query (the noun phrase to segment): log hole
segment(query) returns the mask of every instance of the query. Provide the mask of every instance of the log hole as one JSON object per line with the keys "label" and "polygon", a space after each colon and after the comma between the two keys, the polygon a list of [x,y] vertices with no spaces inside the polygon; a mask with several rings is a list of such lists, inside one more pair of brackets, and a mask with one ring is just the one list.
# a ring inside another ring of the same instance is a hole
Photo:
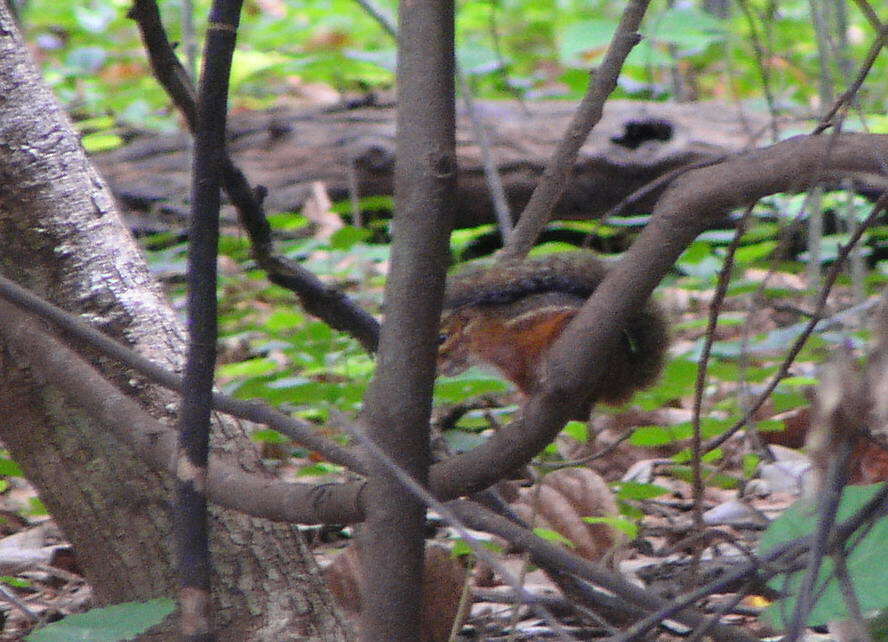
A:
{"label": "log hole", "polygon": [[665,120],[657,119],[650,119],[646,120],[635,120],[627,121],[624,125],[624,130],[622,136],[610,138],[613,143],[633,150],[638,148],[644,143],[650,141],[658,141],[665,142],[671,140],[673,133],[673,127],[671,123]]}

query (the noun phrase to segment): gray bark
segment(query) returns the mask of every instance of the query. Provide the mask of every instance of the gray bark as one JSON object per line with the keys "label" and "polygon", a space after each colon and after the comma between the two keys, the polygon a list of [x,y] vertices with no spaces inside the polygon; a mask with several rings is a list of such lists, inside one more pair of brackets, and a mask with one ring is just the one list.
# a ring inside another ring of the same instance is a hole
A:
{"label": "gray bark", "polygon": [[[87,159],[65,113],[42,82],[4,4],[0,6],[0,258],[1,272],[61,307],[80,314],[101,329],[169,368],[180,368],[184,344],[181,324],[168,304],[118,214],[108,187]],[[84,572],[101,604],[173,595],[175,584],[170,537],[170,480],[154,473],[58,390],[36,379],[28,369],[28,354],[17,354],[0,344],[0,436],[39,492],[42,500],[74,546]],[[217,509],[213,511],[212,542],[215,568],[214,593],[219,640],[345,639],[345,628],[332,606],[305,544],[296,528]],[[77,346],[112,382],[138,400],[154,415],[170,421],[176,399],[90,352],[88,346]],[[214,427],[214,450],[250,472],[262,467],[243,424],[222,418]]]}

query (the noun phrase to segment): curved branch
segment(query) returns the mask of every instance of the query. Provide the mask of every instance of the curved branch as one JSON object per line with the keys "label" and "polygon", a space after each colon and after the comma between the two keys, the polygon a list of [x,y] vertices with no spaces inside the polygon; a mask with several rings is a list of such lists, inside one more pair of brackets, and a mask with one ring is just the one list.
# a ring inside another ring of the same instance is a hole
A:
{"label": "curved branch", "polygon": [[657,285],[696,236],[731,208],[742,207],[772,193],[801,191],[819,180],[859,174],[875,184],[888,185],[888,135],[843,134],[833,137],[801,136],[730,158],[721,163],[692,171],[680,177],[660,198],[649,223],[549,351],[540,390],[526,402],[520,417],[477,448],[432,467],[432,489],[440,498],[452,498],[487,487],[502,476],[529,461],[536,452],[552,440],[574,412],[587,402],[586,391],[593,389],[606,374],[606,356],[620,340],[619,330],[634,311],[642,307]]}
{"label": "curved branch", "polygon": [[[181,377],[98,331],[77,317],[47,302],[13,282],[0,275],[0,298],[10,301],[23,309],[51,322],[69,336],[100,351],[167,389],[181,392],[184,385]],[[214,391],[213,396],[213,408],[230,415],[269,426],[291,438],[300,445],[320,453],[329,461],[349,467],[353,472],[363,472],[363,464],[355,453],[325,438],[310,423],[295,419],[263,403],[235,399]]]}
{"label": "curved branch", "polygon": [[[138,403],[116,388],[74,351],[46,331],[40,321],[7,302],[0,299],[0,331],[5,341],[24,357],[28,366],[37,377],[56,388],[126,444],[153,468],[175,474],[177,435],[174,429],[151,417]],[[277,521],[301,523],[347,523],[362,519],[360,496],[364,484],[300,484],[284,482],[256,473],[252,474],[211,455],[208,480],[208,495],[213,502],[244,513]]]}

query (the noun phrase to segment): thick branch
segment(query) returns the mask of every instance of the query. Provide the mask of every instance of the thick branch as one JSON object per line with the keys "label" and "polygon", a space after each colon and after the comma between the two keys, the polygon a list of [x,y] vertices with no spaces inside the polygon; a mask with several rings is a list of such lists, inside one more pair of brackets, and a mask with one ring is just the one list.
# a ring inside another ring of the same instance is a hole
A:
{"label": "thick branch", "polygon": [[[366,396],[364,418],[367,435],[419,482],[426,485],[431,461],[429,426],[438,343],[437,337],[449,251],[449,236],[453,225],[456,176],[454,87],[454,0],[416,0],[399,6],[397,159],[395,181],[396,206],[390,272],[385,291],[385,321],[382,328],[377,369]],[[362,581],[371,589],[362,595],[361,640],[418,640],[420,597],[416,588],[422,582],[425,506],[410,494],[383,464],[374,460],[368,464],[370,476],[365,497],[366,515],[362,537]]]}
{"label": "thick branch", "polygon": [[593,389],[605,373],[606,355],[620,339],[619,330],[633,312],[642,307],[658,283],[694,238],[731,208],[744,206],[772,193],[802,191],[818,180],[853,176],[875,185],[888,185],[888,135],[844,134],[834,137],[799,136],[765,148],[727,159],[722,163],[694,170],[680,177],[660,199],[649,224],[549,351],[541,390],[527,402],[520,417],[476,449],[433,467],[431,485],[437,496],[447,499],[482,489],[526,462],[556,436],[568,418],[586,401],[586,391]]}
{"label": "thick branch", "polygon": [[[135,401],[121,392],[71,349],[44,330],[41,322],[0,299],[0,331],[5,341],[27,360],[27,364],[40,379],[56,388],[127,444],[152,467],[174,474],[177,435],[172,427],[163,424],[152,417]],[[347,523],[361,520],[360,502],[361,484],[319,485],[288,483],[245,472],[242,467],[233,466],[211,455],[209,467],[209,497],[213,502],[244,513],[277,521],[301,523]]]}
{"label": "thick branch", "polygon": [[[184,386],[182,378],[92,327],[77,317],[45,301],[0,274],[0,296],[14,303],[21,308],[51,322],[76,343],[87,344],[148,378],[152,382],[170,390],[181,392]],[[323,455],[328,461],[349,467],[354,472],[363,473],[363,465],[355,453],[322,436],[316,427],[309,423],[289,416],[264,403],[236,399],[214,391],[213,396],[213,408],[236,417],[271,427],[289,437],[300,445]]]}

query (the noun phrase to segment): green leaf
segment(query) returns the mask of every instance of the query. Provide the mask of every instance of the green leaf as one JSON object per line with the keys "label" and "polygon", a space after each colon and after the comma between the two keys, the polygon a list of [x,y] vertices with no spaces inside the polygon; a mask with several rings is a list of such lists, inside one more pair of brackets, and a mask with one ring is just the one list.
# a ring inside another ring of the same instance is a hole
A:
{"label": "green leaf", "polygon": [[652,30],[648,35],[655,40],[667,42],[685,50],[700,51],[712,44],[725,39],[725,27],[722,22],[707,13],[687,6],[686,8],[672,8],[665,11],[659,19],[652,22]]}
{"label": "green leaf", "polygon": [[317,462],[317,463],[306,466],[300,469],[297,473],[297,477],[304,476],[322,476],[341,473],[344,467],[327,462]]}
{"label": "green leaf", "polygon": [[760,461],[759,455],[750,453],[743,455],[742,460],[743,473],[746,478],[752,478],[758,469]]}
{"label": "green leaf", "polygon": [[81,142],[85,150],[89,153],[96,153],[110,150],[122,146],[124,142],[123,138],[116,134],[104,132],[98,132],[85,135],[81,138]]}
{"label": "green leaf", "polygon": [[673,63],[673,58],[662,44],[655,43],[648,39],[645,39],[630,52],[626,59],[626,67],[632,67],[644,69],[652,67],[660,67],[667,66]]}
{"label": "green leaf", "polygon": [[[451,551],[451,555],[454,557],[460,557],[468,555],[474,555],[474,551],[463,539],[459,538],[453,540],[453,545]],[[477,538],[482,547],[496,553],[503,553],[503,547],[495,541],[482,538]]]}
{"label": "green leaf", "polygon": [[763,420],[756,422],[755,427],[758,432],[781,432],[785,430],[785,423],[781,420]]}
{"label": "green leaf", "polygon": [[[689,421],[665,427],[661,426],[644,426],[635,429],[629,440],[633,445],[646,446],[660,446],[693,437],[693,424]],[[732,425],[732,421],[707,417],[702,417],[700,422],[701,437],[708,438],[718,435]]]}
{"label": "green leaf", "polygon": [[642,426],[634,429],[633,433],[629,440],[631,444],[638,446],[653,447],[665,445],[673,443],[676,439],[669,428],[660,426]]}
{"label": "green leaf", "polygon": [[281,212],[283,213],[268,214],[267,219],[272,228],[278,230],[293,230],[308,227],[310,223],[307,217],[300,214],[296,214],[292,212]]}
{"label": "green leaf", "polygon": [[739,265],[745,265],[766,258],[771,255],[778,245],[776,241],[768,240],[738,248],[735,254],[735,262]]}
{"label": "green leaf", "polygon": [[486,224],[472,228],[457,229],[452,232],[450,239],[450,246],[451,250],[458,258],[462,258],[462,255],[465,250],[479,239],[496,232],[496,226],[492,224]]}
{"label": "green leaf", "polygon": [[533,533],[544,540],[560,543],[572,548],[575,546],[573,542],[556,531],[548,528],[537,527],[533,529]]}
{"label": "green leaf", "polygon": [[264,357],[258,357],[239,362],[220,365],[217,370],[217,376],[229,378],[236,377],[254,377],[269,373],[278,369],[279,365],[272,360]]}
{"label": "green leaf", "polygon": [[454,557],[461,557],[474,554],[472,549],[463,539],[459,539],[454,541],[452,546],[451,553]]}
{"label": "green leaf", "polygon": [[50,514],[40,498],[33,497],[28,500],[29,507],[24,513],[30,516],[42,516]]}
{"label": "green leaf", "polygon": [[[709,470],[704,470],[702,475],[704,483],[708,485],[714,485],[720,488],[727,489],[736,489],[740,484],[741,480],[733,476]],[[693,482],[693,470],[691,466],[670,466],[669,473],[675,477],[689,483]]]}
{"label": "green leaf", "polygon": [[654,484],[634,482],[620,482],[615,485],[618,488],[617,497],[624,500],[642,500],[649,499],[670,493],[671,491],[664,487]]}
{"label": "green leaf", "polygon": [[594,19],[576,22],[566,27],[561,35],[558,50],[559,58],[562,63],[569,66],[588,66],[594,63],[602,56],[612,37],[617,27],[616,21],[604,19]]}
{"label": "green leaf", "polygon": [[330,238],[330,245],[333,249],[342,250],[348,250],[358,243],[365,241],[371,237],[372,233],[369,229],[350,226],[345,226],[334,232]]}
{"label": "green leaf", "polygon": [[723,262],[716,256],[711,245],[707,243],[696,241],[687,248],[676,263],[676,266],[689,276],[694,276],[700,278],[710,278],[715,276],[720,270]]}
{"label": "green leaf", "polygon": [[[888,517],[877,520],[868,533],[865,529],[861,538],[850,551],[847,560],[848,571],[862,611],[866,613],[876,610],[888,608],[888,593],[885,589],[884,547],[888,539]],[[759,552],[764,554],[783,542],[810,534],[817,526],[816,510],[810,501],[799,500],[772,522],[760,541]],[[806,622],[807,626],[820,626],[832,620],[841,620],[850,618],[839,583],[833,575],[834,565],[830,558],[825,558],[818,578],[817,600]],[[798,590],[806,572],[802,570],[783,577],[774,578],[769,584],[780,591],[786,590],[790,596],[768,608],[764,616],[772,626],[785,627],[784,617],[793,613]],[[881,485],[849,486],[844,489],[837,515],[837,522],[848,519],[880,490]]]}
{"label": "green leaf", "polygon": [[790,393],[775,391],[771,398],[773,402],[775,412],[780,413],[800,407],[805,407],[809,405],[809,400],[802,394],[794,392]]}
{"label": "green leaf", "polygon": [[552,254],[560,254],[568,252],[574,252],[579,251],[576,245],[565,241],[548,241],[540,244],[534,247],[529,254],[529,256],[534,257],[544,256]]}
{"label": "green leaf", "polygon": [[779,386],[795,387],[810,387],[819,385],[820,381],[819,378],[807,376],[793,376],[791,377],[787,377],[781,380]]}
{"label": "green leaf", "polygon": [[23,477],[24,475],[22,470],[16,462],[7,458],[0,458],[0,475],[7,476]]}
{"label": "green leaf", "polygon": [[251,434],[251,439],[256,442],[275,444],[289,443],[291,441],[289,438],[277,431],[272,429],[265,429],[263,430],[257,430]]}
{"label": "green leaf", "polygon": [[[729,327],[742,325],[746,322],[747,314],[731,313],[725,313],[720,315],[717,321],[717,327]],[[708,326],[708,318],[701,317],[678,323],[673,325],[673,330],[682,330],[689,329],[704,328]]]}
{"label": "green leaf", "polygon": [[232,60],[230,80],[230,85],[234,89],[253,75],[277,68],[282,69],[292,59],[275,51],[261,51],[238,48],[235,52]]}
{"label": "green leaf", "polygon": [[305,321],[305,316],[295,310],[279,308],[272,313],[264,323],[264,327],[267,331],[275,333],[301,326]]}
{"label": "green leaf", "polygon": [[499,377],[485,373],[478,369],[472,368],[454,377],[439,377],[435,384],[434,392],[436,404],[450,404],[459,403],[471,398],[483,395],[505,392],[509,389],[509,384]]}
{"label": "green leaf", "polygon": [[582,521],[591,524],[606,524],[625,533],[630,540],[634,540],[638,537],[639,529],[638,525],[635,521],[622,517],[581,517]]}
{"label": "green leaf", "polygon": [[696,379],[698,366],[696,362],[684,358],[674,359],[668,363],[657,385],[649,389],[637,393],[633,401],[644,410],[654,410],[673,400],[682,396],[692,389]]}
{"label": "green leaf", "polygon": [[588,426],[586,422],[572,420],[567,423],[562,431],[565,434],[577,441],[583,443],[588,442]]}
{"label": "green leaf", "polygon": [[25,638],[29,642],[73,642],[79,640],[94,642],[114,642],[132,639],[165,620],[175,609],[175,602],[168,598],[160,598],[144,602],[132,602],[91,610],[86,613],[68,616],[62,620],[35,631]]}
{"label": "green leaf", "polygon": [[637,506],[628,501],[617,498],[617,504],[621,514],[622,515],[630,519],[638,521],[644,518],[645,516],[644,512]]}

